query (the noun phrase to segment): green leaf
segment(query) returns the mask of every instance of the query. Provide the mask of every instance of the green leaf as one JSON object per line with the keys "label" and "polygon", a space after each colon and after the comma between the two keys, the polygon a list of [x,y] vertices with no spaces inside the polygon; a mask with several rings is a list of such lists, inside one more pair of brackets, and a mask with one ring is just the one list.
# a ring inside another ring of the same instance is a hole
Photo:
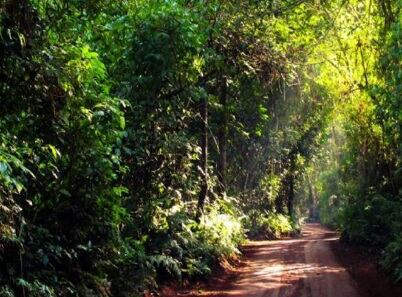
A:
{"label": "green leaf", "polygon": [[124,116],[120,116],[119,119],[119,124],[121,129],[125,129],[126,125]]}
{"label": "green leaf", "polygon": [[0,162],[0,172],[1,174],[5,174],[8,170],[8,164],[4,162]]}
{"label": "green leaf", "polygon": [[71,197],[71,195],[68,191],[64,189],[60,189],[60,191],[59,189],[60,193],[64,194],[66,196]]}
{"label": "green leaf", "polygon": [[57,159],[61,157],[61,156],[60,152],[56,149],[56,147],[50,144],[49,143],[48,148],[49,148],[51,153],[55,160],[56,159]]}
{"label": "green leaf", "polygon": [[44,255],[42,258],[42,262],[44,266],[47,266],[49,262],[49,259],[47,255]]}

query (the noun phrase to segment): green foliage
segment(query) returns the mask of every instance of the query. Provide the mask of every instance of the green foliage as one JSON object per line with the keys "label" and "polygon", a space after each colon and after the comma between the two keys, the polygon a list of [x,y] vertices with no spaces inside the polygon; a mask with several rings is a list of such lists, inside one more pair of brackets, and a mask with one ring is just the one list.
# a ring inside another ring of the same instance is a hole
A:
{"label": "green foliage", "polygon": [[248,234],[253,238],[257,238],[278,239],[284,236],[289,235],[294,232],[296,232],[298,228],[293,223],[290,217],[286,216],[282,214],[270,212],[266,212],[262,214],[254,211],[249,214],[245,223],[245,226],[248,230]]}
{"label": "green foliage", "polygon": [[13,292],[10,288],[11,287],[5,286],[4,286],[0,288],[0,296],[3,297],[13,297],[15,296]]}
{"label": "green foliage", "polygon": [[401,238],[397,238],[396,240],[389,243],[385,249],[384,252],[383,260],[381,262],[382,266],[386,269],[392,271],[392,274],[396,282],[402,281],[402,240]]}
{"label": "green foliage", "polygon": [[[345,209],[344,220],[345,218],[344,227],[344,238],[353,243],[364,245],[370,244],[371,247],[383,247],[384,243],[386,243],[392,235],[391,230],[392,222],[394,221],[393,212],[398,205],[378,195],[371,197],[366,197],[365,201],[358,201]],[[357,221],[356,218],[360,218]]]}
{"label": "green foliage", "polygon": [[160,241],[156,240],[161,245],[155,245],[151,242],[151,249],[159,251],[154,255],[150,257],[155,268],[168,273],[173,276],[183,277],[191,277],[202,276],[210,274],[212,267],[216,265],[222,260],[233,256],[239,253],[237,247],[244,239],[244,233],[242,225],[239,219],[239,214],[237,210],[226,201],[219,200],[209,206],[205,213],[200,219],[199,223],[195,221],[190,216],[186,205],[177,205],[171,210],[158,213],[158,228]]}
{"label": "green foliage", "polygon": [[[198,223],[191,214],[191,204],[180,203],[169,209],[158,209],[155,213],[152,237],[148,235],[143,237],[141,241],[127,241],[122,255],[115,264],[119,267],[119,274],[114,275],[115,281],[113,290],[118,296],[149,287],[157,287],[157,282],[176,279],[193,279],[210,275],[213,268],[223,260],[233,257],[239,253],[238,247],[244,240],[244,232],[238,211],[227,201],[219,200],[210,205]],[[122,281],[129,277],[135,282]]]}
{"label": "green foliage", "polygon": [[[1,167],[0,183],[1,227],[1,245],[0,258],[5,268],[1,272],[1,286],[8,285],[11,290],[33,296],[65,296],[82,292],[94,292],[104,284],[104,273],[100,267],[104,257],[117,254],[113,242],[125,214],[121,206],[122,188],[115,185],[121,164],[116,149],[123,136],[121,100],[110,96],[105,66],[88,44],[59,38],[64,33],[42,26],[46,20],[40,18],[35,9],[27,0],[16,3],[9,2],[2,7],[2,32],[16,32],[1,40],[1,102],[2,106],[0,127],[2,143],[0,151]],[[47,39],[47,32],[52,32],[57,41]],[[72,285],[76,277],[82,280],[79,285]],[[90,263],[83,259],[93,259]],[[19,39],[19,46],[15,46]]]}
{"label": "green foliage", "polygon": [[[258,1],[122,1],[9,0],[0,2],[0,261],[0,296],[132,296],[166,281],[207,276],[220,261],[237,253],[247,228],[250,235],[277,238],[298,229],[297,223],[305,217],[316,218],[318,206],[322,222],[342,228],[344,236],[351,243],[369,245],[375,250],[383,250],[383,264],[400,279],[400,251],[401,103],[400,46],[401,22],[399,2],[375,5],[370,1],[275,1],[269,4]],[[209,109],[205,114],[200,111],[200,105]]]}
{"label": "green foliage", "polygon": [[[335,44],[343,54],[337,56],[323,48],[318,51],[334,61],[321,68],[321,78],[336,101],[335,110],[329,141],[323,150],[322,158],[315,164],[316,176],[316,185],[319,195],[320,218],[322,222],[338,227],[342,232],[342,237],[347,243],[363,246],[381,258],[384,267],[394,272],[395,278],[400,280],[400,258],[397,256],[401,233],[400,221],[401,205],[400,195],[401,187],[399,170],[401,161],[400,150],[400,85],[400,43],[396,40],[400,40],[401,5],[400,1],[379,1],[372,3],[368,1],[346,3],[346,7],[350,12],[342,13],[343,21],[334,27],[333,32],[337,37]],[[356,14],[366,17],[356,24],[353,20]],[[329,79],[337,83],[332,87]],[[355,29],[350,31],[346,29],[351,26]],[[334,79],[333,73],[338,73]]]}

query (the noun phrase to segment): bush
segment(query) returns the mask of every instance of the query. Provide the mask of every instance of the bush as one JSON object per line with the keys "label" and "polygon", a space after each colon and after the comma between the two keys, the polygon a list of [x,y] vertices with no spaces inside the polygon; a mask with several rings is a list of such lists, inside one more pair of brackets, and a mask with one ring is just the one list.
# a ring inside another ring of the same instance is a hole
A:
{"label": "bush", "polygon": [[[228,259],[240,253],[238,248],[245,238],[244,231],[241,221],[241,213],[226,200],[218,200],[208,207],[198,221],[194,219],[195,208],[193,204],[180,203],[168,209],[159,208],[154,215],[153,230],[149,233],[153,236],[144,236],[142,241],[132,241],[126,248],[125,254],[117,264],[124,275],[130,273],[137,284],[141,284],[135,286],[124,283],[117,283],[113,291],[130,291],[135,290],[139,291],[146,288],[156,288],[158,284],[168,281],[175,281],[185,279],[194,279],[210,275],[212,268],[225,259]],[[115,280],[123,279],[117,274]],[[127,275],[123,278],[127,280]]]}
{"label": "bush", "polygon": [[224,200],[218,200],[202,215],[199,222],[195,221],[187,215],[188,211],[182,211],[179,216],[181,220],[171,218],[170,222],[174,224],[170,225],[177,228],[172,235],[172,240],[169,245],[177,251],[174,254],[181,270],[181,274],[186,277],[198,277],[210,274],[212,267],[218,264],[221,260],[229,258],[239,253],[238,247],[245,238],[243,228],[239,218],[241,217],[234,215],[238,212],[234,208],[230,209],[224,208],[227,207]]}
{"label": "bush", "polygon": [[383,268],[391,272],[395,281],[402,281],[402,205],[399,197],[386,196],[378,194],[372,194],[365,197],[351,202],[343,212],[343,226],[342,240],[351,244],[364,247],[374,254],[381,255],[381,259],[380,263]]}
{"label": "bush", "polygon": [[393,201],[389,198],[376,194],[377,195],[368,196],[364,199],[358,199],[348,205],[343,212],[343,226],[344,224],[342,239],[352,244],[365,246],[369,246],[374,251],[381,251],[392,239],[393,233],[393,222],[397,222],[400,207],[397,202]]}
{"label": "bush", "polygon": [[382,267],[386,269],[387,270],[392,271],[392,275],[396,282],[398,282],[402,281],[402,237],[400,237],[388,244],[384,251],[383,258],[381,262]]}
{"label": "bush", "polygon": [[279,239],[281,236],[289,234],[293,232],[297,229],[295,225],[292,221],[290,217],[285,215],[273,212],[267,212],[261,213],[254,211],[248,214],[245,225],[248,230],[248,235],[253,238]]}

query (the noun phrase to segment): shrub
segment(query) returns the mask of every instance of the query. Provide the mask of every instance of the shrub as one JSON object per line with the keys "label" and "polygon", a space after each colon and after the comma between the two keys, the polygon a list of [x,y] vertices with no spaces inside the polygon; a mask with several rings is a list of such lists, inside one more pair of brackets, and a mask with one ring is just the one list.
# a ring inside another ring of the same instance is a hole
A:
{"label": "shrub", "polygon": [[386,269],[387,270],[392,271],[392,275],[396,282],[402,281],[402,237],[400,237],[388,244],[384,251],[383,258],[381,262],[382,267]]}
{"label": "shrub", "polygon": [[258,238],[277,239],[284,235],[288,234],[296,230],[296,226],[292,221],[290,217],[278,213],[272,212],[265,212],[261,213],[254,211],[249,213],[245,224],[248,231],[249,236],[253,238]]}
{"label": "shrub", "polygon": [[[168,209],[159,208],[154,215],[153,228],[151,232],[152,236],[144,236],[142,241],[133,241],[125,245],[125,253],[115,265],[119,266],[121,273],[125,275],[123,279],[127,279],[129,273],[135,281],[136,285],[131,285],[121,282],[115,284],[114,292],[120,290],[119,297],[122,291],[139,291],[145,287],[154,288],[165,281],[173,281],[185,279],[193,279],[208,276],[211,272],[213,267],[225,259],[228,259],[240,253],[238,248],[245,238],[244,230],[241,221],[242,216],[238,210],[227,200],[218,200],[206,208],[204,213],[199,220],[195,220],[195,208],[193,203],[180,203]],[[120,274],[113,277],[118,281],[123,278]]]}

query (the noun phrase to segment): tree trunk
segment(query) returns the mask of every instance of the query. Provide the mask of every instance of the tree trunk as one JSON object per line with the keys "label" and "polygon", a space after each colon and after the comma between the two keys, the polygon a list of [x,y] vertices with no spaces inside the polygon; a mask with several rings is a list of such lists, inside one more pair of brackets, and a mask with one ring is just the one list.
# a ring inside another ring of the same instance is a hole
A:
{"label": "tree trunk", "polygon": [[294,211],[294,176],[292,172],[289,176],[288,181],[289,185],[288,200],[288,215],[291,216],[293,215]]}
{"label": "tree trunk", "polygon": [[316,208],[316,199],[315,190],[313,186],[313,184],[309,175],[307,173],[308,192],[308,199],[309,217],[310,221],[316,222],[317,221]]}
{"label": "tree trunk", "polygon": [[208,129],[208,99],[207,95],[203,95],[200,106],[201,128],[201,138],[200,136],[201,154],[200,164],[201,172],[201,178],[200,191],[198,201],[198,210],[200,213],[203,211],[205,202],[208,194]]}
{"label": "tree trunk", "polygon": [[222,81],[220,92],[219,102],[222,107],[219,123],[218,136],[219,153],[218,166],[218,178],[219,184],[218,188],[220,196],[223,196],[226,191],[226,175],[227,153],[227,106],[226,108],[227,102],[227,80],[225,76]]}

